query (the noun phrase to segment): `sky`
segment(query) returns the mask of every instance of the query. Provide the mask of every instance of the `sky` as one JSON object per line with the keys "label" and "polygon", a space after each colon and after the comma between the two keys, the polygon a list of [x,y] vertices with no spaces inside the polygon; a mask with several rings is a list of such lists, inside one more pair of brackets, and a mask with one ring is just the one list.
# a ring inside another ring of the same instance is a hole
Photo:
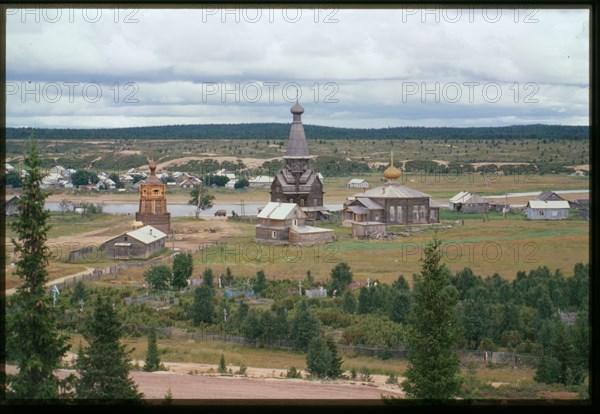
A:
{"label": "sky", "polygon": [[290,108],[297,98],[305,109],[304,124],[359,128],[380,128],[402,126],[458,127],[533,124],[589,125],[589,10],[413,8],[409,6],[393,9],[302,9],[296,6],[285,9],[238,9],[213,7],[209,8],[177,9],[8,9],[6,19],[6,121],[8,127],[107,128],[164,125],[276,122],[291,122]]}

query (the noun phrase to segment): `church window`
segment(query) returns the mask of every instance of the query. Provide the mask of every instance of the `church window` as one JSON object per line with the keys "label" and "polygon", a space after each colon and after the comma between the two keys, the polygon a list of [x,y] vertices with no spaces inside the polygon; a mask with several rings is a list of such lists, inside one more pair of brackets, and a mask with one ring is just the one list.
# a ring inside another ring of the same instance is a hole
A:
{"label": "church window", "polygon": [[158,189],[154,189],[153,191],[153,195],[159,195],[159,191]]}
{"label": "church window", "polygon": [[393,222],[395,221],[395,208],[394,206],[390,206],[389,209],[389,216],[390,216],[388,221]]}
{"label": "church window", "polygon": [[397,209],[397,213],[398,221],[400,222],[404,222],[402,207],[403,206],[398,206]]}
{"label": "church window", "polygon": [[276,231],[272,231],[272,238],[275,239],[277,235],[277,232]]}
{"label": "church window", "polygon": [[290,198],[289,201],[291,203],[293,203],[293,198]]}
{"label": "church window", "polygon": [[300,201],[300,205],[303,206],[304,206],[304,199],[301,199]]}
{"label": "church window", "polygon": [[419,208],[418,206],[414,206],[413,209],[413,219],[414,221],[418,221],[419,219]]}

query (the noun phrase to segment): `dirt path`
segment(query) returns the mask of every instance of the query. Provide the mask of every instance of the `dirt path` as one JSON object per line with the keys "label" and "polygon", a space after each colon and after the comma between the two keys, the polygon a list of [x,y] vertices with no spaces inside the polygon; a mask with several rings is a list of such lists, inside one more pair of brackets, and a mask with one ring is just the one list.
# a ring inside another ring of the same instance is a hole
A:
{"label": "dirt path", "polygon": [[[382,396],[393,396],[401,399],[404,395],[398,385],[381,384],[383,376],[373,376],[375,381],[367,383],[358,381],[344,380],[323,381],[319,380],[290,379],[274,376],[281,371],[262,368],[248,368],[246,375],[190,374],[190,372],[204,372],[211,368],[215,371],[216,365],[165,362],[164,365],[170,370],[154,372],[132,371],[130,375],[148,400],[162,400],[170,389],[175,401],[186,400],[193,404],[211,403],[215,402],[233,404],[255,400],[257,404],[264,400],[289,400],[293,402],[300,400],[313,401],[328,400],[333,403],[339,401],[342,405],[345,400],[353,404],[383,404]],[[62,378],[75,371],[62,368],[57,374]],[[6,373],[16,373],[16,367],[7,364]],[[240,367],[232,367],[234,371]]]}

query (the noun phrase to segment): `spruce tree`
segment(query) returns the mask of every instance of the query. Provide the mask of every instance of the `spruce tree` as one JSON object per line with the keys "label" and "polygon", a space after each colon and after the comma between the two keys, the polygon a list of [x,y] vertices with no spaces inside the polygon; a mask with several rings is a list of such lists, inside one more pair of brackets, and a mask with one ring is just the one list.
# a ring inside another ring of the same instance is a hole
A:
{"label": "spruce tree", "polygon": [[198,325],[202,323],[213,323],[215,316],[214,305],[213,301],[214,297],[214,288],[205,283],[196,288],[194,292],[194,301],[191,307],[191,316],[194,324]]}
{"label": "spruce tree", "polygon": [[332,293],[335,289],[337,291],[337,295],[342,295],[352,281],[353,275],[348,264],[345,262],[340,262],[332,269],[330,273],[331,281],[331,287]]}
{"label": "spruce tree", "polygon": [[258,295],[260,295],[267,286],[267,283],[264,271],[263,270],[259,270],[256,274],[256,282],[253,287],[254,292]]}
{"label": "spruce tree", "polygon": [[223,374],[226,373],[227,373],[227,369],[225,359],[223,354],[221,354],[218,369],[219,373]]}
{"label": "spruce tree", "polygon": [[290,332],[290,338],[295,342],[296,348],[302,349],[306,349],[311,339],[319,335],[320,329],[319,321],[311,312],[305,299],[300,304],[292,321]]}
{"label": "spruce tree", "polygon": [[148,339],[148,345],[146,357],[144,367],[144,371],[151,372],[157,371],[162,369],[162,365],[157,346],[157,342],[156,331],[153,327],[149,332]]}
{"label": "spruce tree", "polygon": [[118,318],[117,314],[112,305],[98,297],[93,313],[84,323],[83,337],[89,345],[77,361],[76,367],[80,377],[76,385],[77,398],[90,400],[94,402],[123,401],[134,402],[143,398],[143,394],[137,391],[137,386],[129,376],[130,362],[130,352],[126,351],[126,347],[119,342],[124,333],[124,329]]}
{"label": "spruce tree", "polygon": [[37,151],[36,141],[32,139],[28,144],[28,151],[24,161],[25,169],[28,173],[23,181],[23,191],[19,201],[20,213],[11,225],[17,236],[12,239],[18,259],[15,272],[24,283],[17,288],[13,301],[15,305],[7,314],[6,327],[6,343],[8,352],[18,365],[19,373],[7,376],[7,397],[18,399],[59,399],[59,381],[55,375],[62,358],[68,350],[67,337],[59,333],[56,322],[56,313],[45,285],[48,280],[47,268],[51,254],[46,244],[47,238],[49,212],[44,209],[44,200],[48,195],[42,193],[40,186],[43,176]]}
{"label": "spruce tree", "polygon": [[338,352],[337,346],[331,336],[326,337],[326,343],[331,356],[329,366],[327,370],[327,377],[335,379],[341,376],[343,372],[341,367],[343,362]]}
{"label": "spruce tree", "polygon": [[193,270],[193,260],[191,254],[187,253],[182,253],[175,256],[172,267],[172,274],[173,276],[171,282],[172,287],[176,289],[183,289],[188,286],[188,279],[192,276]]}
{"label": "spruce tree", "polygon": [[307,371],[313,376],[320,378],[325,378],[331,366],[331,362],[332,356],[328,346],[324,338],[319,334],[311,339],[308,346],[306,361]]}
{"label": "spruce tree", "polygon": [[453,352],[456,332],[454,308],[458,298],[458,293],[455,288],[449,285],[445,269],[441,261],[442,253],[438,248],[441,243],[435,235],[433,241],[427,243],[420,276],[416,274],[413,295],[413,307],[408,319],[407,330],[408,358],[408,368],[405,374],[406,379],[402,384],[407,396],[420,399],[448,399],[455,398],[459,392],[462,382],[458,358]]}

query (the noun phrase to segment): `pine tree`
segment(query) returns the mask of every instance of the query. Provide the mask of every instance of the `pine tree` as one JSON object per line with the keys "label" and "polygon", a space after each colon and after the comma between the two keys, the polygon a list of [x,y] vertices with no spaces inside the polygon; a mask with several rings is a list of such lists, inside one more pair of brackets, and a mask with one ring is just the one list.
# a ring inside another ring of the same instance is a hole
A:
{"label": "pine tree", "polygon": [[194,301],[191,307],[191,316],[195,326],[204,323],[212,324],[215,317],[214,305],[213,301],[215,293],[213,287],[205,283],[196,288],[194,292]]}
{"label": "pine tree", "polygon": [[212,269],[208,268],[203,272],[202,278],[203,276],[203,283],[204,285],[212,288],[214,285],[214,275]]}
{"label": "pine tree", "polygon": [[7,315],[6,336],[7,352],[15,359],[19,369],[17,374],[7,376],[7,398],[26,399],[59,399],[59,387],[61,383],[55,375],[62,358],[69,348],[66,336],[60,334],[57,328],[55,310],[52,306],[45,284],[48,280],[47,267],[51,253],[46,245],[47,237],[49,212],[44,209],[44,200],[48,195],[42,193],[40,186],[43,176],[38,155],[36,142],[32,138],[28,145],[28,151],[24,161],[25,169],[28,173],[23,182],[23,191],[19,201],[20,213],[11,225],[18,237],[11,240],[19,257],[15,272],[25,284],[17,288],[16,295],[12,298],[15,305]]}
{"label": "pine tree", "polygon": [[151,372],[161,370],[162,366],[157,346],[157,340],[156,331],[153,327],[149,332],[148,339],[148,344],[147,353],[144,366],[144,371]]}
{"label": "pine tree", "polygon": [[187,253],[183,253],[176,255],[173,261],[172,270],[173,277],[171,283],[172,287],[176,289],[183,289],[188,286],[188,279],[192,276],[193,270],[193,260],[191,254]]}
{"label": "pine tree", "polygon": [[219,373],[223,374],[227,372],[227,369],[225,359],[223,354],[221,354],[218,369]]}
{"label": "pine tree", "polygon": [[325,378],[331,366],[331,362],[332,356],[328,346],[324,338],[319,334],[311,339],[308,346],[306,361],[307,371],[312,375],[319,378]]}
{"label": "pine tree", "polygon": [[341,376],[343,372],[341,367],[343,362],[338,352],[337,346],[331,336],[326,337],[326,343],[331,356],[330,361],[329,367],[327,370],[327,377],[335,379]]}
{"label": "pine tree", "polygon": [[425,254],[422,265],[421,275],[415,277],[413,297],[413,307],[408,320],[407,332],[408,358],[409,364],[405,375],[406,379],[402,385],[408,396],[420,399],[448,399],[456,397],[462,383],[458,358],[453,352],[455,335],[455,319],[454,308],[458,298],[458,293],[455,288],[450,286],[446,274],[444,267],[441,263],[442,252],[438,248],[441,243],[435,235],[433,241],[426,245]]}
{"label": "pine tree", "polygon": [[348,264],[345,262],[340,262],[332,269],[330,273],[331,281],[331,287],[332,291],[337,290],[337,295],[343,294],[345,290],[352,281],[353,275]]}
{"label": "pine tree", "polygon": [[267,287],[267,283],[264,271],[263,270],[259,270],[256,274],[256,282],[253,287],[254,292],[258,295]]}
{"label": "pine tree", "polygon": [[299,306],[291,325],[290,336],[292,340],[296,342],[296,347],[300,349],[306,349],[311,339],[319,335],[320,329],[319,320],[311,313],[306,301],[302,301]]}
{"label": "pine tree", "polygon": [[357,307],[357,301],[355,296],[353,292],[349,290],[348,290],[343,294],[342,299],[342,307],[344,311],[351,314],[356,313]]}
{"label": "pine tree", "polygon": [[91,400],[95,402],[108,402],[108,400],[134,401],[143,399],[143,394],[137,391],[137,386],[129,376],[130,362],[129,353],[124,345],[120,343],[124,330],[112,305],[98,297],[93,314],[85,321],[83,334],[84,338],[89,344],[77,362],[76,367],[80,377],[76,384],[77,398]]}

